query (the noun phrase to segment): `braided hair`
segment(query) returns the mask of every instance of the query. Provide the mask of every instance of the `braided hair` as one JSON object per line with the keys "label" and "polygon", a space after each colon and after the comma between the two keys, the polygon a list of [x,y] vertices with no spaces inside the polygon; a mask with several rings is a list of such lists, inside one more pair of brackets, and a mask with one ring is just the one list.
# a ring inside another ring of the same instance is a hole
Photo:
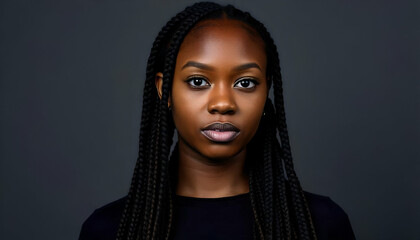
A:
{"label": "braided hair", "polygon": [[[140,130],[138,157],[134,171],[130,188],[117,235],[117,240],[150,239],[170,239],[174,225],[172,221],[174,213],[173,206],[174,189],[176,178],[175,168],[178,156],[177,147],[170,154],[175,128],[171,114],[167,105],[171,88],[176,60],[179,48],[185,37],[198,22],[207,19],[216,19],[225,18],[238,20],[243,22],[257,31],[265,43],[267,59],[267,77],[274,90],[274,105],[268,97],[264,109],[265,113],[261,120],[257,132],[247,147],[247,158],[251,204],[254,215],[254,239],[316,239],[314,228],[302,188],[294,170],[286,122],[282,88],[282,82],[276,45],[264,25],[247,13],[239,10],[230,5],[224,6],[209,2],[201,2],[188,7],[170,20],[160,31],[153,44],[147,65]],[[155,77],[157,72],[163,72],[162,96],[158,96],[155,86]]]}

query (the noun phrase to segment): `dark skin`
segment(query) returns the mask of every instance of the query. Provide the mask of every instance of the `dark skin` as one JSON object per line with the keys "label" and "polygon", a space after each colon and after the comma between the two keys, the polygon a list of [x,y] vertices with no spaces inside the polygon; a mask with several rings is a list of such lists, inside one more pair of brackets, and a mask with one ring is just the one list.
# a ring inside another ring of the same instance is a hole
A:
{"label": "dark skin", "polygon": [[[179,137],[179,175],[176,193],[182,196],[206,198],[216,198],[236,195],[249,192],[249,180],[244,168],[246,153],[246,147],[256,132],[263,113],[263,109],[268,93],[266,74],[267,60],[263,41],[259,36],[256,31],[240,21],[227,19],[204,20],[197,24],[194,28],[185,38],[181,46],[177,57],[171,94],[168,104],[171,108],[174,121]],[[230,123],[240,131],[234,139],[220,142],[210,139],[203,134],[203,129],[214,122],[221,123]],[[162,73],[156,73],[156,86],[161,97]]]}

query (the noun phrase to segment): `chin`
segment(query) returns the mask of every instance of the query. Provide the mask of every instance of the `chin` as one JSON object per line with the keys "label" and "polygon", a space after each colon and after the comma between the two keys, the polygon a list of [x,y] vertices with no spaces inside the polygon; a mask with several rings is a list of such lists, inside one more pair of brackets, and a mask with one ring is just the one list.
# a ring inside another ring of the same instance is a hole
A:
{"label": "chin", "polygon": [[230,146],[229,144],[224,145],[218,144],[217,145],[208,147],[203,151],[200,153],[208,159],[215,162],[223,162],[233,158],[239,154],[244,151],[244,148]]}

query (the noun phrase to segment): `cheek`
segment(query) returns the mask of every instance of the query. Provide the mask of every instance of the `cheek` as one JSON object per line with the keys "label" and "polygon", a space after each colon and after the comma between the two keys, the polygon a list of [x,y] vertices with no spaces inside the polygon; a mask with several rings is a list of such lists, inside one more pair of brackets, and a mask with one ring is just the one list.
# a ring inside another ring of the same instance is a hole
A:
{"label": "cheek", "polygon": [[242,125],[247,130],[246,139],[248,142],[254,136],[258,128],[261,118],[263,114],[265,102],[266,100],[266,96],[262,95],[255,98],[247,98],[247,100],[243,102],[242,106],[240,108],[242,112],[242,117],[240,118],[244,120],[244,121]]}
{"label": "cheek", "polygon": [[181,84],[174,84],[174,86],[171,97],[172,111],[172,115],[174,120],[175,126],[178,131],[186,132],[193,131],[194,127],[199,126],[200,121],[198,112],[199,114],[202,110],[203,106],[203,96],[199,95],[198,92],[186,91]]}

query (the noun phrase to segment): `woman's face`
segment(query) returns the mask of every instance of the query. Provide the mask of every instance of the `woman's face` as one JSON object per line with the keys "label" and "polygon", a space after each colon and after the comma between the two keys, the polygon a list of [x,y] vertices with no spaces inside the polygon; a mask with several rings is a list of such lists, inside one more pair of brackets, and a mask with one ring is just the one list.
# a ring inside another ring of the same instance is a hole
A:
{"label": "woman's face", "polygon": [[178,132],[180,147],[207,159],[220,160],[232,158],[246,149],[248,143],[256,133],[263,111],[268,92],[266,74],[266,68],[267,62],[264,43],[256,31],[239,21],[226,19],[206,20],[199,23],[186,37],[180,48],[177,58],[170,101],[174,122]]}

